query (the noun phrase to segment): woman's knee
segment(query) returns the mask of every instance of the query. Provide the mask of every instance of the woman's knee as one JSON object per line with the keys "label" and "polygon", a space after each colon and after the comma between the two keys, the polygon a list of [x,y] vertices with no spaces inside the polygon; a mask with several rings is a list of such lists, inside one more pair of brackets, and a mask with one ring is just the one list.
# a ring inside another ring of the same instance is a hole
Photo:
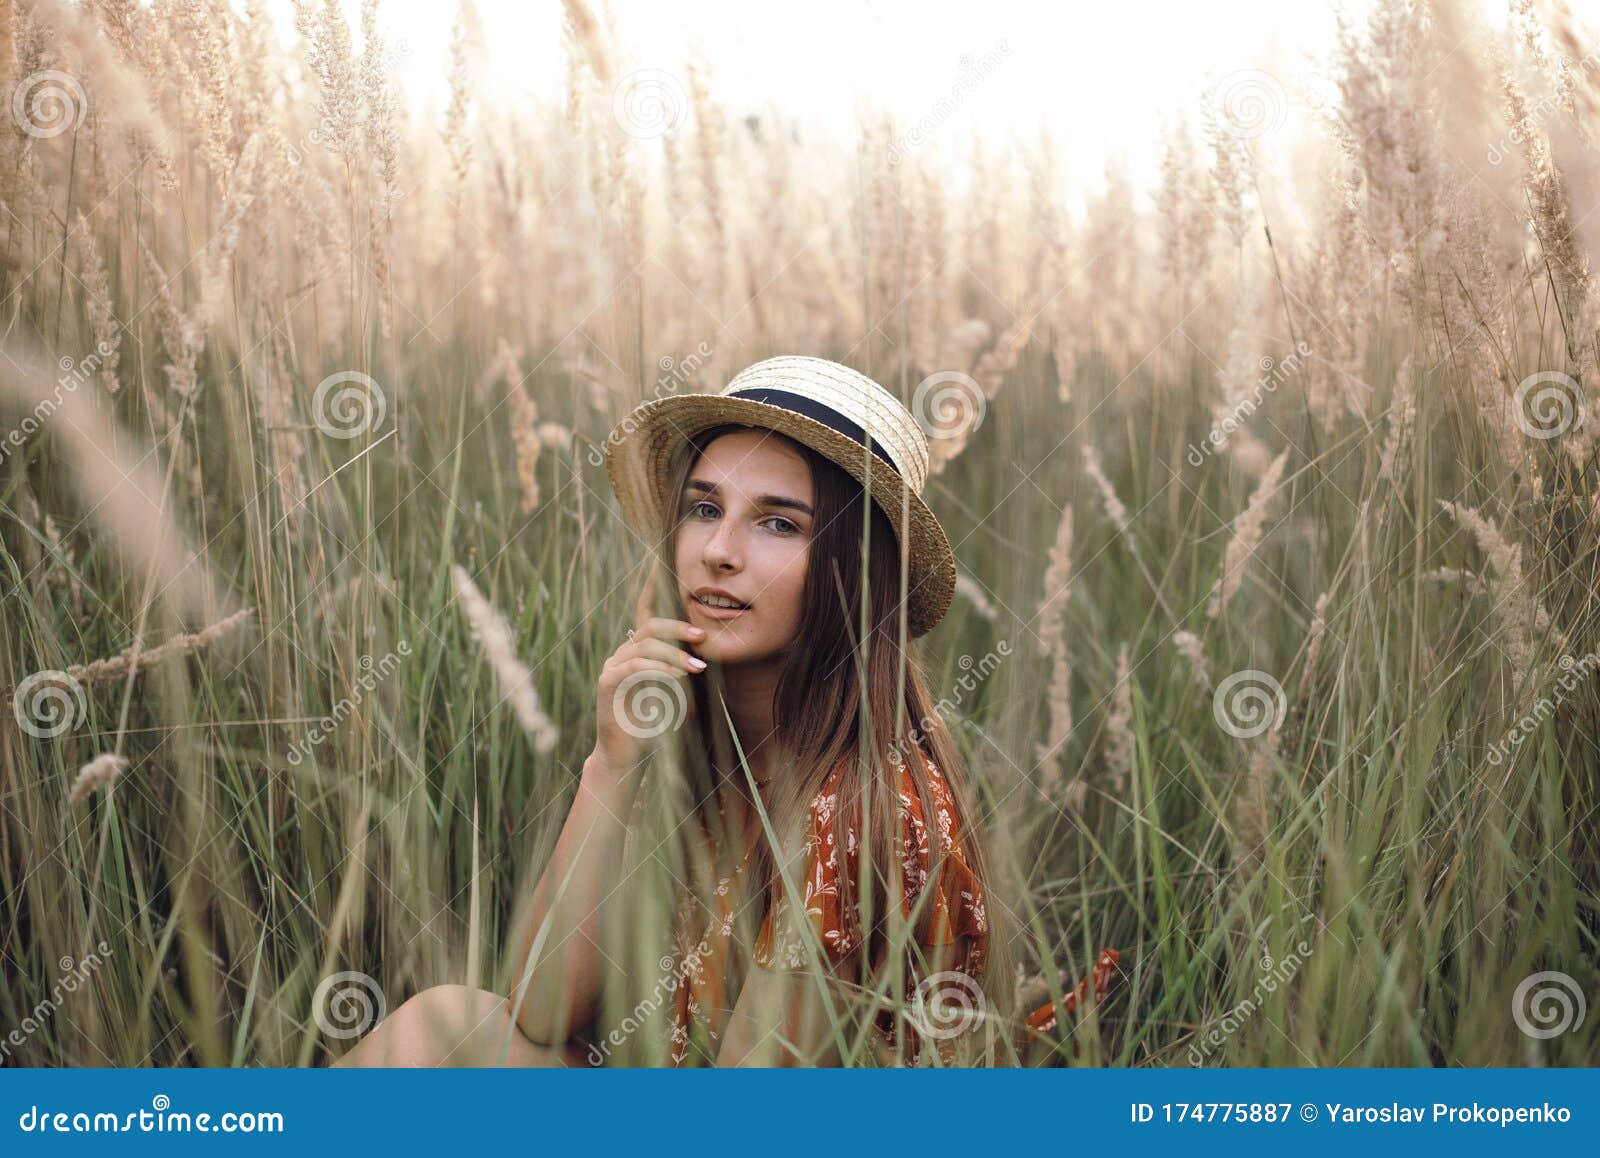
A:
{"label": "woman's knee", "polygon": [[509,1001],[499,994],[462,985],[438,985],[419,992],[395,1008],[362,1046],[377,1055],[367,1064],[457,1066],[487,1065],[540,1066],[586,1065],[584,1051],[572,1042],[557,1046],[542,1046],[527,1039],[513,1022]]}

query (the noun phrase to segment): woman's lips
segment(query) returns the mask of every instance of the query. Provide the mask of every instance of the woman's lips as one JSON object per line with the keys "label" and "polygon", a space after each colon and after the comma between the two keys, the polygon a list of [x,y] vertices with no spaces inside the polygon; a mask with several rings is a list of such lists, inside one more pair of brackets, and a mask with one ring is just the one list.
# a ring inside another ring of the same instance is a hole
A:
{"label": "woman's lips", "polygon": [[714,607],[703,603],[698,599],[691,595],[688,601],[690,608],[709,618],[721,620],[730,620],[746,613],[749,607],[739,608]]}

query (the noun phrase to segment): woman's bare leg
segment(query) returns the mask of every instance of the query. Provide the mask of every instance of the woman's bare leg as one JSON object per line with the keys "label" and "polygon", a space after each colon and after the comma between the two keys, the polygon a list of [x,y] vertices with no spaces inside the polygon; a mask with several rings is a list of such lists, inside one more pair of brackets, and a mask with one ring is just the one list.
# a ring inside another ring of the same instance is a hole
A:
{"label": "woman's bare leg", "polygon": [[588,1066],[586,1048],[576,1043],[554,1046],[539,1045],[527,1039],[513,1023],[510,1004],[505,997],[488,991],[457,985],[443,985],[422,991],[394,1010],[335,1064],[341,1066]]}

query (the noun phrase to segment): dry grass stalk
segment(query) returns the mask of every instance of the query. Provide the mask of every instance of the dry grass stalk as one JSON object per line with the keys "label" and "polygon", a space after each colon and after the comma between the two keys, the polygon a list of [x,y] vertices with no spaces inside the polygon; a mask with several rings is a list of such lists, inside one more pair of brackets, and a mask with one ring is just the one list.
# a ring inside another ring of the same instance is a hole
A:
{"label": "dry grass stalk", "polygon": [[382,333],[387,337],[393,333],[393,286],[390,256],[395,211],[399,198],[399,137],[396,101],[383,59],[385,45],[377,17],[379,0],[363,0],[361,17],[364,44],[360,67],[360,84],[365,97],[364,135],[373,164],[372,190],[369,201],[369,245]]}
{"label": "dry grass stalk", "polygon": [[1242,866],[1257,863],[1261,859],[1270,831],[1270,796],[1279,750],[1279,740],[1277,731],[1268,731],[1251,744],[1243,785],[1236,802],[1235,820],[1238,843],[1236,858]]}
{"label": "dry grass stalk", "polygon": [[107,393],[115,395],[120,385],[117,374],[120,359],[121,329],[114,316],[109,282],[105,265],[97,248],[90,223],[80,211],[76,218],[75,234],[79,247],[86,306],[95,339],[99,378]]}
{"label": "dry grass stalk", "polygon": [[1202,643],[1198,636],[1186,630],[1177,630],[1172,637],[1172,642],[1181,655],[1189,662],[1193,682],[1203,693],[1209,693],[1212,685]]}
{"label": "dry grass stalk", "polygon": [[[186,314],[180,313],[173,297],[167,276],[154,254],[141,239],[140,250],[150,290],[154,295],[154,312],[169,362],[165,371],[170,389],[181,397],[192,396],[197,384],[196,363],[204,344],[203,304]],[[157,397],[147,389],[145,397],[149,403]]]}
{"label": "dry grass stalk", "polygon": [[1232,525],[1233,533],[1225,552],[1223,570],[1213,588],[1207,612],[1209,619],[1217,619],[1226,609],[1242,583],[1245,570],[1260,542],[1265,521],[1277,494],[1288,453],[1287,448],[1276,457],[1253,493],[1244,512],[1237,516]]}
{"label": "dry grass stalk", "polygon": [[[1514,672],[1522,679],[1534,670],[1537,660],[1536,641],[1546,638],[1552,631],[1550,616],[1537,597],[1524,573],[1522,547],[1507,540],[1499,528],[1476,509],[1441,499],[1439,505],[1463,527],[1472,532],[1489,565],[1492,576],[1488,580],[1492,611],[1504,634],[1504,650]],[[1555,646],[1560,647],[1561,634],[1555,632]]]}
{"label": "dry grass stalk", "polygon": [[1326,630],[1326,613],[1330,592],[1324,591],[1317,599],[1314,609],[1312,622],[1308,631],[1306,647],[1306,656],[1302,671],[1300,690],[1301,697],[1305,696],[1309,688],[1310,681],[1317,664]]}
{"label": "dry grass stalk", "polygon": [[1106,514],[1117,528],[1119,533],[1125,536],[1129,534],[1130,520],[1127,510],[1103,470],[1097,449],[1091,445],[1084,448],[1085,468],[1095,486]]}
{"label": "dry grass stalk", "polygon": [[256,197],[259,165],[263,142],[259,134],[251,136],[242,149],[237,162],[227,173],[226,191],[218,225],[208,246],[203,270],[201,295],[205,316],[214,322],[221,318],[226,284],[240,238],[245,216]]}
{"label": "dry grass stalk", "polygon": [[82,766],[76,776],[69,791],[66,804],[70,809],[99,789],[111,785],[129,767],[129,760],[114,753],[104,753]]}
{"label": "dry grass stalk", "polygon": [[130,648],[115,656],[68,667],[66,672],[83,684],[113,680],[145,670],[171,658],[204,649],[225,636],[254,614],[254,610],[247,607],[195,633],[178,635],[153,648],[145,649]]}
{"label": "dry grass stalk", "polygon": [[454,589],[466,615],[473,635],[493,670],[503,700],[508,701],[522,728],[532,738],[536,752],[547,753],[553,750],[559,735],[557,728],[541,710],[530,670],[517,658],[512,630],[504,617],[489,604],[465,570],[458,565],[452,565],[451,572]]}
{"label": "dry grass stalk", "polygon": [[999,614],[988,597],[982,585],[965,572],[957,569],[955,592],[966,599],[975,613],[990,623],[999,623]]}
{"label": "dry grass stalk", "polygon": [[297,28],[305,42],[306,59],[319,88],[318,121],[322,144],[347,165],[353,164],[358,152],[360,123],[358,112],[362,105],[349,29],[335,0],[323,0],[319,11],[313,0],[293,0]]}
{"label": "dry grass stalk", "polygon": [[1111,709],[1107,719],[1107,766],[1110,788],[1119,795],[1125,792],[1131,783],[1135,757],[1136,739],[1132,729],[1133,711],[1130,667],[1127,642],[1119,643],[1115,680]]}
{"label": "dry grass stalk", "polygon": [[1072,550],[1073,528],[1072,507],[1064,507],[1048,559],[1044,579],[1044,596],[1039,609],[1040,635],[1050,667],[1047,695],[1047,724],[1045,738],[1038,748],[1036,759],[1044,768],[1044,785],[1048,794],[1055,795],[1062,777],[1061,750],[1071,732],[1073,721],[1070,697],[1070,666],[1066,643],[1064,618],[1072,572]]}
{"label": "dry grass stalk", "polygon": [[507,400],[521,492],[521,512],[526,515],[536,510],[542,501],[537,476],[537,467],[543,442],[536,404],[527,390],[520,368],[520,354],[501,338],[491,369],[492,376],[503,377],[508,387]]}
{"label": "dry grass stalk", "polygon": [[1411,361],[1409,357],[1401,363],[1397,372],[1394,399],[1392,404],[1387,435],[1380,456],[1379,479],[1391,482],[1396,482],[1395,468],[1400,450],[1407,445],[1415,420],[1416,409],[1411,382]]}

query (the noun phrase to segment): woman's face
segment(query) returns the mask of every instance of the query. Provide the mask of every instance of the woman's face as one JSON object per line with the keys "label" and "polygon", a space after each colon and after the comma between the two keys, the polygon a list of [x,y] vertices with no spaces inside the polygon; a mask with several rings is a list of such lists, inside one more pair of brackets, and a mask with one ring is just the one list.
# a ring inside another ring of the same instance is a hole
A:
{"label": "woman's face", "polygon": [[[791,441],[770,431],[747,430],[717,436],[692,465],[680,502],[674,564],[680,593],[690,621],[708,633],[695,649],[700,656],[727,664],[761,661],[782,653],[798,634],[810,545],[814,531],[814,493],[809,464]],[[732,610],[705,605],[710,589],[720,589],[743,607]]]}

